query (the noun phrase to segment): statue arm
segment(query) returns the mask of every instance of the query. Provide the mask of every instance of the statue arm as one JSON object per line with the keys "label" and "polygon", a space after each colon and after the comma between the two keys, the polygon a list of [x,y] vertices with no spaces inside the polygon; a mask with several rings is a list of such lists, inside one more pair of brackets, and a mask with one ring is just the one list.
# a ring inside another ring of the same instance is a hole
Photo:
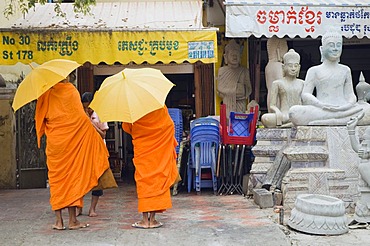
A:
{"label": "statue arm", "polygon": [[306,76],[303,89],[301,94],[302,102],[305,105],[311,105],[316,106],[320,108],[323,108],[323,106],[321,102],[313,95],[313,92],[315,88],[315,72],[310,69],[309,69]]}
{"label": "statue arm", "polygon": [[356,138],[355,133],[355,128],[357,125],[359,118],[355,117],[353,118],[351,118],[350,121],[347,122],[347,128],[351,145],[354,151],[357,152],[358,152],[360,147],[359,140]]}
{"label": "statue arm", "polygon": [[354,92],[352,78],[351,72],[349,68],[347,66],[346,78],[344,86],[344,95],[346,99],[346,100],[350,106],[348,107],[352,107],[355,102],[356,104],[357,98]]}
{"label": "statue arm", "polygon": [[278,81],[274,81],[272,84],[271,88],[270,101],[270,105],[271,112],[275,113],[276,115],[276,124],[278,125],[282,125],[283,117],[283,115],[281,111],[278,107],[277,105],[279,94],[279,86]]}
{"label": "statue arm", "polygon": [[245,91],[246,89],[245,94],[247,99],[252,92],[252,89],[250,77],[249,71],[250,70],[246,69],[245,80]]}

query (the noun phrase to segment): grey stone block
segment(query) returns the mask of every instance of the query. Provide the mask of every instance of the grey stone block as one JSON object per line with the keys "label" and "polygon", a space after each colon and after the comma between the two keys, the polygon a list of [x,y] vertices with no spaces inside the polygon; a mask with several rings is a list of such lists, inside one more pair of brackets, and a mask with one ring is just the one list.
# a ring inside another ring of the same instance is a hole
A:
{"label": "grey stone block", "polygon": [[255,203],[261,208],[272,208],[274,204],[273,201],[273,196],[271,192],[266,190],[267,189],[253,189],[253,198]]}

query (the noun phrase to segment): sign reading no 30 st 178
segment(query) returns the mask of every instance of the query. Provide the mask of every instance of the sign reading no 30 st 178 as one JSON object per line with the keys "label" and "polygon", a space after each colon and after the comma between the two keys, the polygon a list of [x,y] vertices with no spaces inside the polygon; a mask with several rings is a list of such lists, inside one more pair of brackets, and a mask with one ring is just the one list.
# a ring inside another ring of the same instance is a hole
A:
{"label": "sign reading no 30 st 178", "polygon": [[2,58],[5,60],[32,60],[33,58],[33,51],[27,49],[30,44],[30,36],[28,35],[18,35],[18,37],[3,35],[2,38],[2,44],[5,46],[22,46],[26,48],[24,49],[19,49],[15,51],[11,49],[7,50],[7,49],[2,50]]}

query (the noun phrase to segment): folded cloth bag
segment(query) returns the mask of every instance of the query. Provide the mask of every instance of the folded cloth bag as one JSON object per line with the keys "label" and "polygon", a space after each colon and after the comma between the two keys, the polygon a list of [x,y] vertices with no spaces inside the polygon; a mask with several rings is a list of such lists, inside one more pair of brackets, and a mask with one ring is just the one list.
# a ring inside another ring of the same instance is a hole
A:
{"label": "folded cloth bag", "polygon": [[117,188],[118,186],[115,179],[113,174],[111,168],[108,168],[100,177],[98,180],[98,185],[91,190],[101,190],[113,188]]}

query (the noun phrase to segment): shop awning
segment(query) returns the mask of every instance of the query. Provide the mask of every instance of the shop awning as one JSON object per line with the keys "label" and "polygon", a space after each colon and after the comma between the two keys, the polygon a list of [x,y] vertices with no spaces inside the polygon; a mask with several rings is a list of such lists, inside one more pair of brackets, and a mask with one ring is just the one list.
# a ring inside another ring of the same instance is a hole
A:
{"label": "shop awning", "polygon": [[242,0],[226,0],[226,37],[248,37],[252,35],[256,37],[270,37],[274,35],[281,37],[287,36],[292,37],[309,37],[316,38],[323,35],[328,29],[335,28],[346,38],[356,37],[361,38],[366,37],[370,37],[370,0],[363,0],[359,1],[351,0],[294,0],[290,1],[286,0],[254,0],[250,1]]}
{"label": "shop awning", "polygon": [[206,63],[215,63],[217,59],[217,28],[203,28],[202,23],[202,0],[184,1],[167,1],[138,1],[98,3],[91,8],[91,15],[76,14],[73,10],[73,5],[67,3],[61,5],[66,17],[56,16],[54,9],[55,4],[37,5],[34,10],[30,10],[26,17],[18,20],[9,28],[0,30],[1,39],[0,48],[1,54],[0,65],[11,65],[19,62],[26,63],[35,62],[40,64],[50,59],[61,58],[74,60],[80,63],[90,62],[95,65],[103,62],[107,64],[112,64],[116,63],[127,64],[132,62],[137,64],[146,63],[154,64],[159,62],[166,64],[173,62],[182,63],[186,61],[192,63],[199,61]]}

